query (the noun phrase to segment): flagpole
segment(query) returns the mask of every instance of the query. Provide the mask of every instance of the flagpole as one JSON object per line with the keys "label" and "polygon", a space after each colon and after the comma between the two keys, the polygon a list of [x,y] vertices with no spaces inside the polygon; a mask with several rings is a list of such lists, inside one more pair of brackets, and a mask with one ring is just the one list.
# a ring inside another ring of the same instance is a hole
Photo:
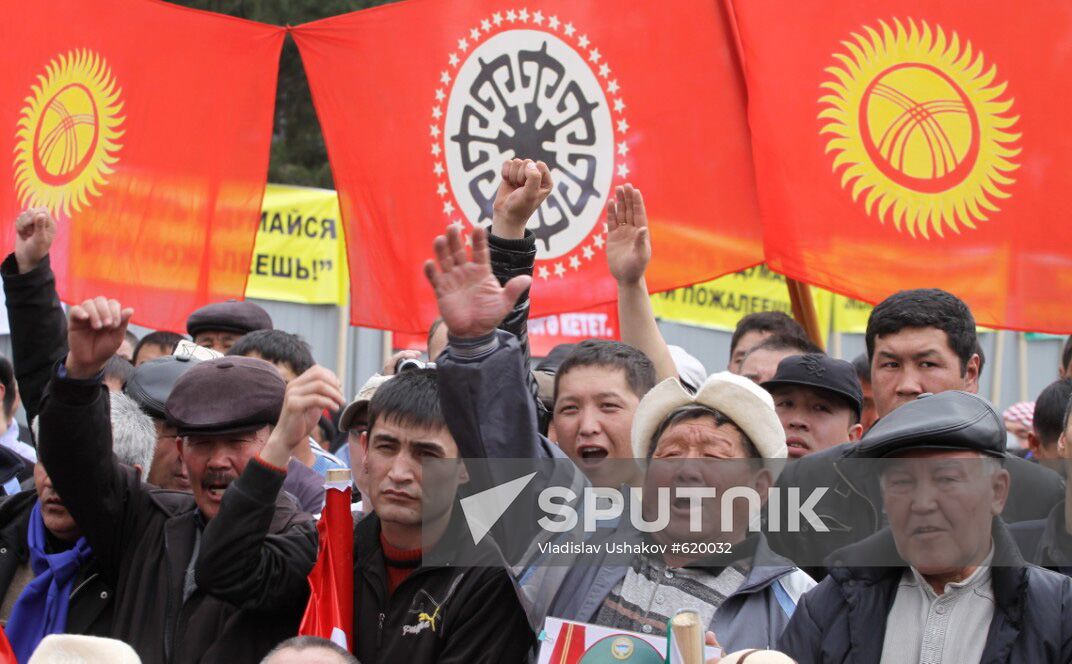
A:
{"label": "flagpole", "polygon": [[786,277],[786,282],[790,297],[794,319],[802,326],[812,341],[821,349],[825,347],[812,294],[808,285],[793,279]]}

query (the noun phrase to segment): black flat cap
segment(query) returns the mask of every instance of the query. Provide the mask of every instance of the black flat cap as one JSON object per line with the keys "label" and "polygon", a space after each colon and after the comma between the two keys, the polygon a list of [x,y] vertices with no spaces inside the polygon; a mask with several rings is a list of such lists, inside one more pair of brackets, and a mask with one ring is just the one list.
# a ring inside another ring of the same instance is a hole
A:
{"label": "black flat cap", "polygon": [[1006,433],[1002,419],[988,401],[974,394],[960,391],[948,391],[936,394],[923,394],[915,401],[904,404],[878,421],[858,444],[855,455],[866,458],[879,458],[918,449],[937,449],[974,451],[997,458],[1004,458],[1006,449]]}
{"label": "black flat cap", "polygon": [[193,337],[203,331],[223,331],[244,334],[257,330],[273,330],[273,323],[268,313],[261,307],[251,302],[243,301],[230,300],[223,302],[209,304],[193,312],[187,319],[187,331]]}
{"label": "black flat cap", "polygon": [[286,384],[276,368],[271,363],[257,358],[230,356],[201,362],[188,370],[179,378],[166,402],[165,410],[168,422],[177,428],[179,435],[228,434],[252,431],[277,422],[282,408]]}
{"label": "black flat cap", "polygon": [[862,387],[853,365],[846,361],[833,358],[825,354],[814,353],[786,357],[779,364],[775,375],[771,380],[764,382],[761,386],[768,391],[780,386],[796,385],[821,389],[834,393],[848,401],[858,417],[862,413],[863,401]]}
{"label": "black flat cap", "polygon": [[178,380],[185,372],[201,361],[189,356],[178,357],[170,355],[147,361],[136,367],[132,376],[125,386],[124,392],[138,404],[145,413],[156,419],[166,419],[165,406],[167,400]]}

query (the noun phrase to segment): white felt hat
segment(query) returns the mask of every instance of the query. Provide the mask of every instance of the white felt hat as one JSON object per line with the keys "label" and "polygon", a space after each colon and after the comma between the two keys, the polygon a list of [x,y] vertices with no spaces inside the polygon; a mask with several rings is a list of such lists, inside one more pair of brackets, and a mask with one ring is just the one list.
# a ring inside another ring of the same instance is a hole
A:
{"label": "white felt hat", "polygon": [[95,664],[101,662],[112,664],[140,664],[141,660],[133,649],[127,644],[118,640],[83,635],[63,634],[52,634],[45,637],[36,648],[29,660],[29,664]]}
{"label": "white felt hat", "polygon": [[776,413],[771,395],[749,379],[724,371],[709,376],[695,395],[690,395],[675,378],[666,379],[649,391],[639,403],[634,417],[632,429],[632,445],[635,458],[642,459],[647,458],[653,435],[663,421],[674,411],[690,405],[703,405],[725,414],[748,436],[764,459],[783,459],[788,456],[784,430]]}
{"label": "white felt hat", "polygon": [[778,651],[749,649],[751,650],[743,650],[725,655],[719,660],[719,664],[796,664],[794,659]]}

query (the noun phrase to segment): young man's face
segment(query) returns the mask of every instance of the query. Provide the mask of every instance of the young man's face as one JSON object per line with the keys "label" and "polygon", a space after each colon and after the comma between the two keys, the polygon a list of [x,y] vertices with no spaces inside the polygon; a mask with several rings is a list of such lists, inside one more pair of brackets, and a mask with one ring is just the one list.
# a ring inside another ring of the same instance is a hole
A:
{"label": "young man's face", "polygon": [[145,362],[172,354],[166,347],[151,343],[147,343],[140,348],[134,362],[135,367],[139,366]]}
{"label": "young man's face", "polygon": [[380,417],[363,437],[365,451],[364,464],[368,494],[371,506],[382,522],[403,527],[420,528],[422,524],[449,517],[457,487],[468,480],[464,465],[459,463],[455,472],[450,476],[437,476],[426,483],[422,470],[422,461],[441,459],[457,459],[459,452],[455,442],[446,426],[424,427],[402,424],[389,415]]}
{"label": "young man's face", "polygon": [[754,330],[746,333],[740,337],[736,346],[733,348],[728,369],[732,373],[740,375],[742,373],[741,366],[744,359],[754,348],[770,337],[772,333],[767,331]]}
{"label": "young man's face", "polygon": [[904,328],[898,332],[875,337],[872,361],[872,387],[878,416],[883,417],[898,407],[915,399],[922,393],[938,393],[950,390],[961,390],[974,393],[978,391],[979,369],[979,355],[973,355],[963,372],[960,360],[949,344],[947,333],[937,328]]}
{"label": "young man's face", "polygon": [[790,458],[798,458],[845,442],[858,440],[863,428],[854,422],[854,412],[846,400],[829,391],[801,385],[784,385],[772,389],[772,395],[778,415],[784,429]]}
{"label": "young man's face", "polygon": [[763,349],[757,349],[750,352],[744,359],[741,365],[740,374],[758,384],[771,380],[775,376],[779,364],[784,358],[804,354],[794,349],[779,350]]}
{"label": "young man's face", "polygon": [[258,430],[234,434],[185,436],[177,438],[181,461],[185,464],[196,503],[206,519],[214,518],[218,512],[225,490],[244,470],[249,461],[259,453],[269,437],[270,427],[265,426]]}
{"label": "young man's face", "polygon": [[631,459],[633,455],[631,443],[631,432],[633,417],[640,400],[630,387],[624,369],[594,365],[573,367],[558,377],[557,396],[554,407],[553,422],[558,445],[582,470],[594,485],[616,487],[630,478],[618,477],[626,466],[619,464],[602,464],[604,459]]}

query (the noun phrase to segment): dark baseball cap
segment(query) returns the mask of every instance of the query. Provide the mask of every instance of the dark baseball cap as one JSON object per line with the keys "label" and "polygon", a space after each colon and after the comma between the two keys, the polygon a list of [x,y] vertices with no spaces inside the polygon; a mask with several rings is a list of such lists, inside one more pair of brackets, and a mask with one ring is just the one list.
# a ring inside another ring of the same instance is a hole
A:
{"label": "dark baseball cap", "polygon": [[177,428],[179,435],[233,434],[255,430],[276,423],[282,410],[286,384],[276,368],[269,362],[253,357],[230,356],[201,362],[189,369],[179,378],[166,401],[165,410],[168,422]]}
{"label": "dark baseball cap", "polygon": [[1005,458],[1007,436],[1002,418],[989,402],[977,395],[961,391],[948,391],[935,394],[923,394],[914,401],[906,403],[876,422],[863,439],[857,445],[854,455],[864,458],[882,458],[913,450],[930,449],[974,451],[996,458]]}
{"label": "dark baseball cap", "polygon": [[849,362],[818,353],[788,356],[779,363],[775,376],[770,380],[763,383],[762,387],[769,391],[780,386],[804,386],[824,390],[835,394],[847,400],[859,418],[863,407],[863,394],[861,385],[853,365]]}
{"label": "dark baseball cap", "polygon": [[169,355],[144,362],[135,368],[132,377],[127,381],[124,392],[137,403],[146,414],[155,419],[166,420],[165,404],[179,378],[201,361],[190,356],[180,356]]}
{"label": "dark baseball cap", "polygon": [[229,300],[207,305],[193,312],[187,319],[187,330],[191,337],[206,331],[224,331],[243,335],[256,330],[273,329],[273,324],[270,316],[263,308],[251,302],[243,301]]}

